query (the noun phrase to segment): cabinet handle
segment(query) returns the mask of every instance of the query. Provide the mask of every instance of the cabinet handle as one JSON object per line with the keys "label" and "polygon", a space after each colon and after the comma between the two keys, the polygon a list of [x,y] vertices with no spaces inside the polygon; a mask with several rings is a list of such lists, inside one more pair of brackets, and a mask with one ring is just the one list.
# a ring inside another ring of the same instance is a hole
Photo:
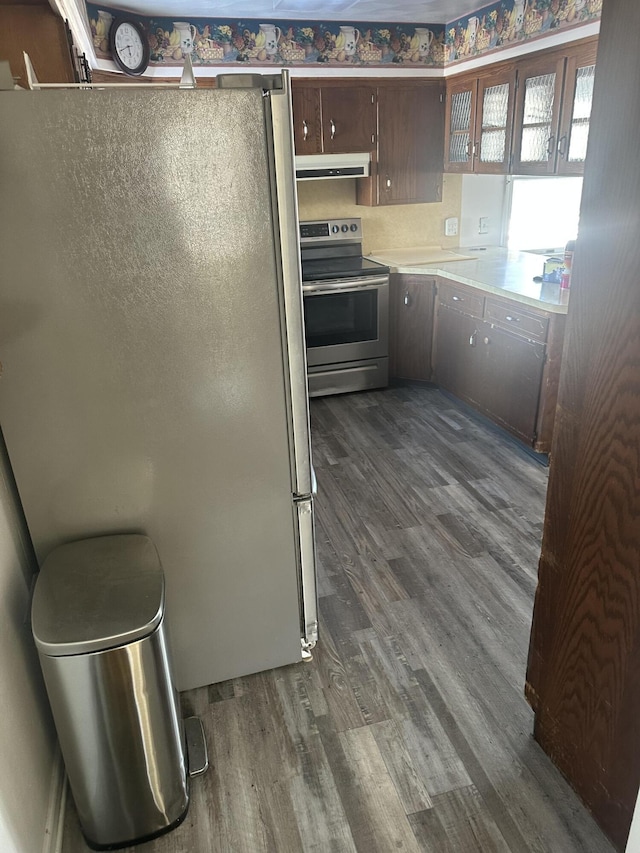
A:
{"label": "cabinet handle", "polygon": [[308,125],[305,119],[302,121],[303,131],[303,139],[306,143],[308,136]]}
{"label": "cabinet handle", "polygon": [[332,141],[335,137],[336,133],[336,126],[333,120],[334,119],[330,119],[330,138]]}
{"label": "cabinet handle", "polygon": [[403,298],[403,302],[405,306],[409,306],[410,304],[410,295],[408,291],[406,291]]}
{"label": "cabinet handle", "polygon": [[476,346],[476,338],[478,333],[477,330],[474,330],[469,339],[469,344],[472,348]]}
{"label": "cabinet handle", "polygon": [[547,153],[548,157],[550,158],[553,156],[554,152],[555,135],[551,135],[548,140]]}
{"label": "cabinet handle", "polygon": [[519,323],[521,318],[508,315],[505,316],[506,321]]}
{"label": "cabinet handle", "polygon": [[565,147],[567,140],[567,135],[565,134],[559,138],[557,147],[557,151],[560,157],[564,159],[566,158],[567,154]]}
{"label": "cabinet handle", "polygon": [[386,188],[389,189],[391,188],[392,184],[391,178],[387,175],[386,178]]}
{"label": "cabinet handle", "polygon": [[371,143],[374,144],[375,144],[375,134],[372,133],[371,136]]}
{"label": "cabinet handle", "polygon": [[452,301],[459,302],[463,302],[464,300],[463,298],[455,295],[452,296]]}

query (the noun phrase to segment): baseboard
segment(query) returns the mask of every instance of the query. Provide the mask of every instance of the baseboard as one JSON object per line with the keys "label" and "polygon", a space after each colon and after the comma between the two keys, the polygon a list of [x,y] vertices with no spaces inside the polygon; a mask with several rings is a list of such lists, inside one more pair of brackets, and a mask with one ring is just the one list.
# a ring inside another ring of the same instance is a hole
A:
{"label": "baseboard", "polygon": [[50,786],[49,801],[43,842],[42,853],[62,853],[64,821],[67,791],[67,782],[65,768],[59,748],[57,748],[52,770]]}

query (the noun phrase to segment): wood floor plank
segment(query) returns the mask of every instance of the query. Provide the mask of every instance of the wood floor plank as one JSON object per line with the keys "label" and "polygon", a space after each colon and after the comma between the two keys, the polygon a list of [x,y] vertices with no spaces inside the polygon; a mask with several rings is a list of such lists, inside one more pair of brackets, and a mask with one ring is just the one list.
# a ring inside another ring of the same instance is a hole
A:
{"label": "wood floor plank", "polygon": [[219,684],[210,685],[208,689],[208,702],[224,701],[226,699],[230,699],[235,697],[233,680],[228,680],[228,681],[217,683]]}
{"label": "wood floor plank", "polygon": [[[340,731],[351,728],[356,728],[365,724],[361,709],[352,687],[343,661],[332,639],[330,632],[325,628],[322,641],[314,651],[314,665],[318,672],[326,704],[335,730]],[[327,600],[323,598],[322,605]]]}
{"label": "wood floor plank", "polygon": [[408,698],[409,717],[398,722],[403,738],[427,791],[432,798],[449,790],[470,785],[471,779],[462,757],[435,710],[429,703],[422,690],[418,689],[412,692]]}
{"label": "wood floor plank", "polygon": [[[358,642],[362,653],[350,662],[350,667],[355,670],[353,678],[359,678],[366,681],[369,689],[377,698],[379,713],[377,720],[401,719],[408,714],[403,698],[411,688],[417,686],[417,682],[412,675],[407,678],[412,682],[406,685],[399,685],[396,675],[396,668],[402,664],[394,659],[393,650],[388,648],[386,642],[381,649],[376,640],[363,639]],[[372,718],[371,722],[377,721]]]}
{"label": "wood floor plank", "polygon": [[290,790],[293,806],[301,836],[301,850],[305,853],[355,853],[356,848],[344,808],[338,792],[332,770],[328,762],[322,741],[319,735],[308,740],[302,763],[302,772],[291,781]]}
{"label": "wood floor plank", "polygon": [[441,794],[433,800],[433,807],[430,811],[410,816],[410,820],[418,841],[423,845],[422,849],[429,852],[434,851],[438,853],[476,853],[480,850],[495,853],[509,853],[510,849],[488,812],[477,789],[473,785]]}
{"label": "wood floor plank", "polygon": [[215,816],[213,824],[212,849],[221,851],[235,849],[242,852],[279,850],[294,851],[300,848],[299,834],[287,788],[297,772],[297,755],[287,731],[273,682],[267,676],[261,675],[256,677],[254,694],[214,704],[204,722],[214,772],[201,777]]}
{"label": "wood floor plank", "polygon": [[455,717],[447,707],[441,696],[425,671],[417,671],[427,701],[434,709],[442,726],[474,783],[479,789],[490,813],[511,850],[528,851],[532,849],[526,841],[517,824],[485,770],[475,751],[471,747]]}
{"label": "wood floor plank", "polygon": [[319,721],[323,743],[344,807],[358,853],[387,853],[392,850],[401,849],[407,853],[419,853],[419,848],[395,788],[387,770],[370,727],[364,727],[339,733],[333,732],[323,721]]}
{"label": "wood floor plank", "polygon": [[432,807],[432,802],[424,782],[415,766],[412,756],[394,720],[387,720],[372,725],[371,730],[381,754],[388,772],[394,784],[400,800],[407,814],[421,811]]}

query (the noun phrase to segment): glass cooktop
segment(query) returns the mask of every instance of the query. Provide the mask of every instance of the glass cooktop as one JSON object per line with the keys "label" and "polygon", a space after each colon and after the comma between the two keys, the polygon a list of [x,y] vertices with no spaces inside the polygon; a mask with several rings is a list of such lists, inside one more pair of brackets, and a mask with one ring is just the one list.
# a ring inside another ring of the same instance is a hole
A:
{"label": "glass cooktop", "polygon": [[306,282],[310,281],[329,280],[343,278],[359,278],[378,274],[382,275],[389,272],[389,268],[361,256],[354,256],[350,257],[339,257],[308,260],[302,260],[302,279]]}

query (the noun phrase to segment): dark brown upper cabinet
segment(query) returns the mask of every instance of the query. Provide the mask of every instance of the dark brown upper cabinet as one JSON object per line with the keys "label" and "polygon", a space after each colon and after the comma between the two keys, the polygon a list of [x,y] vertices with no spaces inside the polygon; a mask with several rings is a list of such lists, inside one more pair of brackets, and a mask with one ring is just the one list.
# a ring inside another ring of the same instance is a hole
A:
{"label": "dark brown upper cabinet", "polygon": [[322,152],[322,130],[321,111],[320,88],[298,86],[294,84],[292,88],[292,97],[295,152],[299,154],[317,154]]}
{"label": "dark brown upper cabinet", "polygon": [[370,152],[376,147],[376,117],[375,86],[361,86],[347,85],[341,80],[320,83],[310,80],[294,80],[292,88],[295,154],[339,153]]}
{"label": "dark brown upper cabinet", "polygon": [[376,106],[375,87],[367,86],[358,87],[354,86],[323,86],[321,91],[323,145],[323,153],[346,153],[370,151],[376,146]]}
{"label": "dark brown upper cabinet", "polygon": [[552,51],[518,63],[518,79],[512,173],[525,175],[582,174],[587,145],[597,47],[595,41],[566,48],[562,51]]}
{"label": "dark brown upper cabinet", "polygon": [[511,149],[511,143],[516,73],[513,63],[503,63],[482,74],[465,75],[458,78],[451,78],[447,83],[447,95],[445,137],[445,171],[450,172],[500,174],[508,172]]}
{"label": "dark brown upper cabinet", "polygon": [[436,202],[442,199],[443,146],[444,130],[444,91],[441,81],[407,81],[402,83],[379,81],[377,92],[377,109],[378,123],[377,146],[372,159],[371,178],[358,180],[357,203],[374,206]]}

